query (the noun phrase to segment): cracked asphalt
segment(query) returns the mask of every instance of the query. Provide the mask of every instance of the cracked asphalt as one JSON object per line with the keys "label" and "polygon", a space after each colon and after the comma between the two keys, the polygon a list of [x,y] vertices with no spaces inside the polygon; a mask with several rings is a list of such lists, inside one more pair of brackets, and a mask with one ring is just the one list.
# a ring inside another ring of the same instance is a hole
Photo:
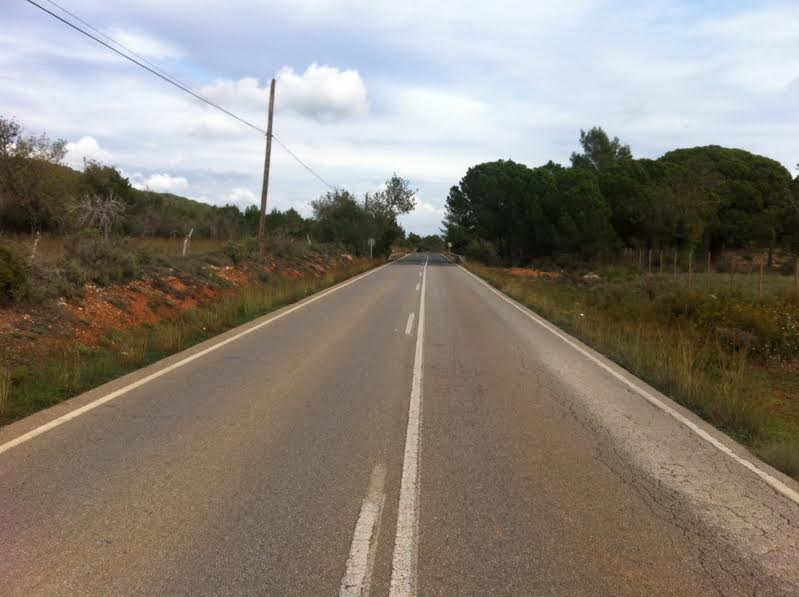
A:
{"label": "cracked asphalt", "polygon": [[[424,285],[418,290],[426,255],[418,254],[394,263],[0,454],[0,595],[336,595],[341,589],[362,504],[376,465],[385,468],[375,529],[359,538],[372,541],[365,594],[386,595],[390,589],[417,329],[407,321],[425,300],[418,470],[418,537],[415,542],[414,592],[425,595],[799,595],[799,505],[547,330],[466,272],[437,255],[430,255]],[[181,358],[184,354],[1,430],[0,445]],[[603,363],[693,421],[740,456],[796,491],[798,484],[754,459],[741,447],[600,356]]]}

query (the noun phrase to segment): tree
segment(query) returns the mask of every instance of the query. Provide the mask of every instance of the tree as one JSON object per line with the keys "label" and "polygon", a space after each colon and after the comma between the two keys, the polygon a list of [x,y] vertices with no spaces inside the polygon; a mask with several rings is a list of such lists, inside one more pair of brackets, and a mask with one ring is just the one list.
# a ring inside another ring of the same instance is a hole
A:
{"label": "tree", "polygon": [[342,244],[349,250],[358,254],[363,254],[366,247],[366,242],[372,231],[371,223],[366,211],[353,195],[347,191],[338,189],[327,193],[311,203],[314,221],[314,235],[321,242],[338,242]]}
{"label": "tree", "polygon": [[113,194],[115,198],[129,205],[133,203],[134,190],[128,179],[123,176],[115,167],[105,165],[96,160],[84,159],[84,168],[79,179],[79,189],[82,194],[106,195]]}
{"label": "tree", "polygon": [[22,216],[8,219],[21,220],[31,231],[54,226],[64,201],[63,190],[53,180],[57,177],[54,167],[60,165],[66,155],[66,140],[52,140],[45,134],[24,136],[22,127],[14,120],[0,117],[0,207],[5,212],[19,210]]}
{"label": "tree", "polygon": [[600,127],[594,127],[587,131],[580,130],[580,143],[583,149],[582,153],[575,152],[571,154],[571,163],[573,167],[600,170],[618,162],[632,159],[632,154],[629,146],[621,143],[617,136],[610,140],[605,131]]}

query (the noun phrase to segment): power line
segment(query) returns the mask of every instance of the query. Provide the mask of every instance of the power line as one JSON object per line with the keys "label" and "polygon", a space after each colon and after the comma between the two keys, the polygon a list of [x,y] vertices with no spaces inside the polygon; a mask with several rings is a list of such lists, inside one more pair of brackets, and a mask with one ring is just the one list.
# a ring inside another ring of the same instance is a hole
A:
{"label": "power line", "polygon": [[52,0],[45,0],[50,4],[90,29],[113,44],[122,48],[131,55],[150,66],[174,81],[180,83],[186,87],[190,87],[190,85],[182,81],[174,75],[163,69],[132,49],[128,46],[111,37],[56,2]]}
{"label": "power line", "polygon": [[188,87],[174,80],[119,50],[105,42],[37,3],[32,0],[25,0],[30,4],[47,13],[58,20],[107,48],[174,86],[191,95],[203,102],[223,112],[247,126],[260,132],[266,135],[266,131],[207,99]]}
{"label": "power line", "polygon": [[273,132],[272,137],[273,141],[274,140],[290,155],[307,170],[314,176],[333,191],[337,190],[335,186],[329,183],[306,164],[284,144],[276,137]]}
{"label": "power line", "polygon": [[[243,124],[267,136],[266,131],[198,93],[189,86],[121,43],[112,38],[52,0],[45,0],[49,3],[78,21],[112,43],[126,50],[130,55],[123,52],[32,0],[25,1],[36,7],[68,26],[163,80],[210,106],[222,112]],[[328,182],[302,160],[272,133],[271,137],[296,161],[321,182],[332,190],[336,190],[336,187]]]}

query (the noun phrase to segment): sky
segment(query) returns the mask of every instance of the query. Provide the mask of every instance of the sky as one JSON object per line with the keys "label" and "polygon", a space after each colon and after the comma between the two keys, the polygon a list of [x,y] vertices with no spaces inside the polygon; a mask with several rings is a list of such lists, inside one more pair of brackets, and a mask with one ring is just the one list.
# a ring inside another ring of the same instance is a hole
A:
{"label": "sky", "polygon": [[[799,151],[799,2],[721,0],[659,1],[561,0],[557,2],[444,0],[422,2],[323,0],[198,2],[194,0],[139,0],[135,1],[61,0],[57,3],[214,101],[261,127],[266,127],[269,80],[277,77],[274,134],[328,183],[358,194],[377,189],[395,172],[418,188],[417,209],[400,219],[407,231],[425,235],[439,232],[447,192],[472,165],[501,158],[536,166],[551,160],[565,164],[578,145],[579,130],[599,126],[631,146],[634,156],[656,158],[674,148],[713,144],[741,148],[777,159],[796,175]],[[23,0],[0,0],[0,116],[14,117],[29,131],[69,141],[68,164],[78,168],[86,157],[116,166],[138,187],[171,192],[215,204],[232,203],[242,208],[259,202],[265,145],[264,136],[176,89],[78,33]],[[310,202],[329,189],[278,146],[273,147],[268,206],[311,214]],[[57,13],[48,0],[36,0]]]}

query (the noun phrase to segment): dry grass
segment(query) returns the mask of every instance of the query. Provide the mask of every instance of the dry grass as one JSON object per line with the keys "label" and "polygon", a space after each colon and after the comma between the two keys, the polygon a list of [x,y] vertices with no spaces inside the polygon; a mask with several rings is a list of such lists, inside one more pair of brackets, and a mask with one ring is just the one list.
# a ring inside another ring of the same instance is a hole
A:
{"label": "dry grass", "polygon": [[10,372],[4,367],[0,367],[0,417],[4,417],[7,413],[9,405],[11,386],[11,379]]}
{"label": "dry grass", "polygon": [[[160,256],[167,257],[177,257],[182,255],[183,238],[143,237],[145,238],[130,238],[125,240],[127,246],[132,250],[147,249]],[[66,244],[70,238],[58,235],[43,234],[37,248],[36,263],[46,263],[56,261],[66,256]],[[193,238],[191,242],[190,254],[194,255],[205,254],[222,250],[228,241],[222,240]],[[2,237],[4,241],[15,247],[16,251],[27,259],[31,252],[34,242],[34,235],[8,235]]]}

